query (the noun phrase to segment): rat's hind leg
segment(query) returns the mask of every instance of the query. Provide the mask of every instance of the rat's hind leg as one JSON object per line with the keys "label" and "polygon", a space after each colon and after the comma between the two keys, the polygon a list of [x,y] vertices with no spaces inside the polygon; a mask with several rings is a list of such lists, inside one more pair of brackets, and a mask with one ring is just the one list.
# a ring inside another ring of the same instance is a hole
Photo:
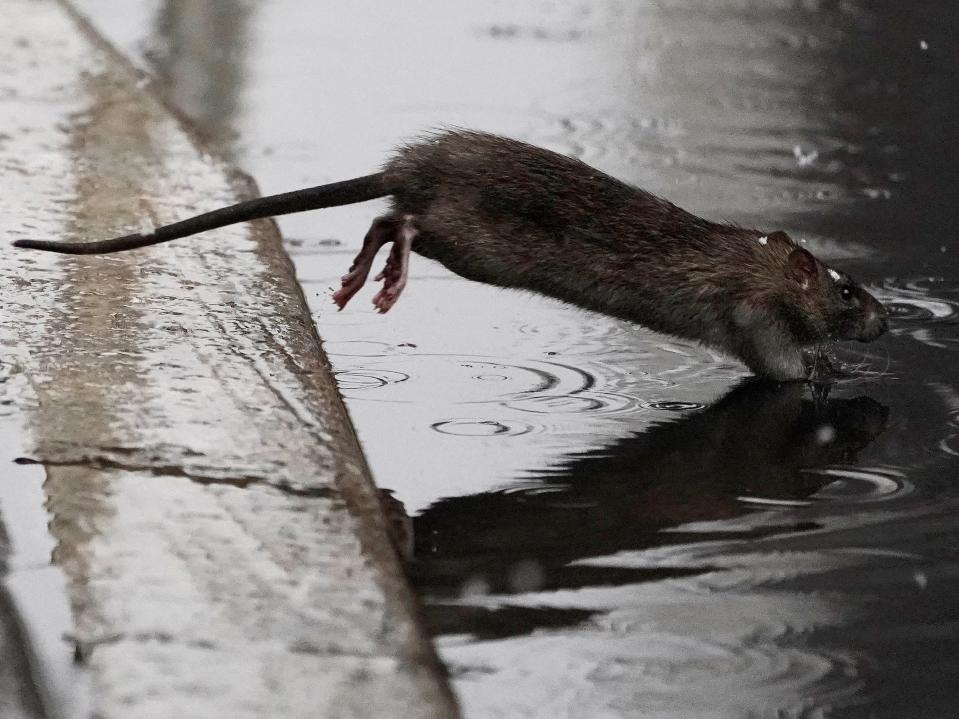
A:
{"label": "rat's hind leg", "polygon": [[390,216],[377,217],[374,221],[364,239],[362,248],[355,258],[347,274],[341,278],[341,288],[333,294],[332,298],[341,310],[364,284],[371,269],[373,260],[382,245],[394,240],[399,229],[400,222],[397,218]]}
{"label": "rat's hind leg", "polygon": [[376,280],[384,280],[384,285],[372,300],[379,313],[385,313],[394,305],[402,292],[407,282],[410,253],[413,241],[418,233],[414,225],[412,215],[405,215],[401,223],[396,228],[394,236],[394,243],[384,269],[376,276]]}

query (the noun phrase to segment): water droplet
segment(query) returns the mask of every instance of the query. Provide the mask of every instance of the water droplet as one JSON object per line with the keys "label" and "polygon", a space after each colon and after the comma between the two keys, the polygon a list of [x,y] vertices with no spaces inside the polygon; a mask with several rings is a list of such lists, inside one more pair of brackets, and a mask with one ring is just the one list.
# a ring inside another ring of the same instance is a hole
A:
{"label": "water droplet", "polygon": [[823,445],[831,443],[836,438],[836,431],[834,427],[830,425],[821,425],[816,432],[816,440],[818,444]]}
{"label": "water droplet", "polygon": [[483,597],[489,594],[491,589],[489,583],[486,578],[480,575],[472,575],[465,580],[460,588],[460,599],[467,599]]}

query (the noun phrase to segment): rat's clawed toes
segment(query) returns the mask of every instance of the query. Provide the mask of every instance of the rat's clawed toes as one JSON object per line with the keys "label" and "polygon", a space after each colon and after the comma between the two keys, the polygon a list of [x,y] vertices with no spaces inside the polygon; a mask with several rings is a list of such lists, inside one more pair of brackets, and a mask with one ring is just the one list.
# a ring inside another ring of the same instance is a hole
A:
{"label": "rat's clawed toes", "polygon": [[373,305],[380,314],[384,313],[388,311],[396,301],[398,294],[393,291],[393,287],[388,281],[374,296],[372,300]]}
{"label": "rat's clawed toes", "polygon": [[332,295],[333,301],[341,311],[350,300],[359,290],[365,283],[369,268],[364,269],[360,267],[344,275],[341,279],[341,288]]}
{"label": "rat's clawed toes", "polygon": [[373,304],[379,314],[384,314],[390,310],[396,302],[400,295],[405,284],[393,284],[385,286],[373,297]]}
{"label": "rat's clawed toes", "polygon": [[343,310],[350,300],[353,294],[339,290],[332,295],[332,300],[339,310]]}
{"label": "rat's clawed toes", "polygon": [[412,239],[415,233],[405,226],[397,234],[389,256],[383,269],[374,279],[384,281],[384,287],[373,297],[373,304],[379,313],[386,313],[395,304],[405,287],[408,273],[409,256]]}
{"label": "rat's clawed toes", "polygon": [[409,257],[412,241],[416,234],[411,217],[405,217],[402,224],[394,217],[383,217],[375,221],[364,239],[363,246],[347,273],[341,277],[341,288],[332,294],[333,301],[341,310],[366,282],[376,253],[382,245],[392,241],[393,245],[384,268],[374,277],[375,281],[383,281],[384,285],[373,299],[373,305],[380,314],[390,310],[401,294],[406,283]]}
{"label": "rat's clawed toes", "polygon": [[341,288],[332,295],[332,301],[338,306],[338,310],[342,310],[350,300],[355,292],[351,292],[345,288]]}

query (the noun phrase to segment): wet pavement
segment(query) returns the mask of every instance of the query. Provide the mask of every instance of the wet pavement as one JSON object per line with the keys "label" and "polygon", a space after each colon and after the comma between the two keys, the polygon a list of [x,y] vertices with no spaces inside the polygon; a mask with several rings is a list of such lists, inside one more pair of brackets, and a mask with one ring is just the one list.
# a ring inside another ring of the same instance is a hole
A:
{"label": "wet pavement", "polygon": [[[217,232],[215,249],[200,256],[189,247],[109,257],[66,257],[6,249],[0,273],[0,457],[6,470],[0,478],[0,716],[8,717],[289,717],[456,716],[456,710],[432,647],[421,631],[414,601],[383,520],[379,500],[274,224],[267,221]],[[0,218],[5,242],[22,237],[87,238],[153,226],[256,193],[255,185],[196,141],[146,88],[149,82],[75,21],[62,3],[8,0],[0,28]]]}
{"label": "wet pavement", "polygon": [[288,1],[203,13],[187,2],[143,2],[121,18],[102,0],[79,3],[139,64],[155,73],[168,96],[257,178],[266,194],[372,171],[396,142],[443,123],[504,133],[569,153],[705,216],[788,232],[868,285],[893,311],[892,332],[877,343],[836,349],[850,375],[815,397],[805,388],[756,386],[736,364],[702,349],[534,297],[468,283],[417,256],[405,297],[385,318],[364,307],[372,288],[337,315],[328,298],[379,206],[370,204],[281,219],[280,223],[378,485],[391,488],[413,517],[415,556],[409,567],[467,716],[714,717],[766,716],[935,717],[954,714],[959,663],[957,456],[959,452],[959,246],[956,242],[959,18],[942,4],[845,1],[705,2],[351,3]]}

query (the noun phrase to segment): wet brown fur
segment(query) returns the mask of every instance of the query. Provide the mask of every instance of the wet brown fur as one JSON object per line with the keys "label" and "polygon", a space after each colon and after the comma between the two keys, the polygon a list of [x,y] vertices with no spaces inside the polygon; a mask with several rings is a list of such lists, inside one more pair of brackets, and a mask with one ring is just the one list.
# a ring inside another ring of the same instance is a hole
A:
{"label": "wet brown fur", "polygon": [[[482,133],[458,131],[440,134],[402,148],[384,169],[384,186],[393,196],[395,214],[412,217],[419,234],[412,244],[415,252],[434,259],[466,278],[501,286],[533,290],[579,306],[639,323],[652,329],[717,347],[743,360],[757,374],[778,379],[797,379],[808,372],[800,349],[831,339],[873,339],[886,327],[883,306],[845,275],[837,284],[824,264],[807,255],[815,263],[812,277],[792,270],[789,257],[799,248],[784,232],[769,233],[704,220],[654,195],[628,185],[577,160],[516,141]],[[840,286],[852,287],[855,307],[846,307],[838,295]]]}

